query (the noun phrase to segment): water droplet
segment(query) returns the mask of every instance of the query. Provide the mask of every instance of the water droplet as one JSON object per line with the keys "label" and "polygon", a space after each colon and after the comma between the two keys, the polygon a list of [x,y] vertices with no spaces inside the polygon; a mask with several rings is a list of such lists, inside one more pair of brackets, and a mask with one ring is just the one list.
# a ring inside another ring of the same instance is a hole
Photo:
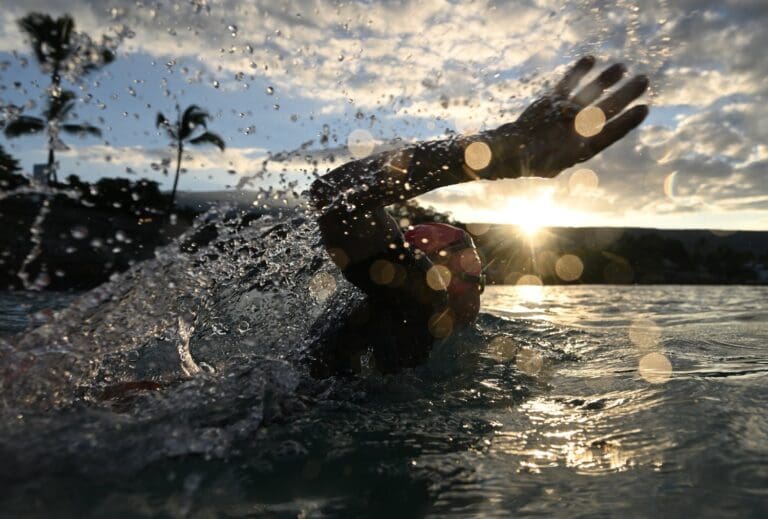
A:
{"label": "water droplet", "polygon": [[344,270],[349,263],[349,258],[347,254],[343,250],[339,248],[330,248],[326,250],[335,264],[336,264],[339,269]]}
{"label": "water droplet", "polygon": [[82,225],[77,225],[70,230],[71,235],[76,239],[85,239],[88,235],[88,228]]}
{"label": "water droplet", "polygon": [[428,322],[428,328],[431,334],[438,339],[442,339],[447,337],[453,332],[453,319],[449,311],[443,311],[445,312],[436,313],[431,316]]}
{"label": "water droplet", "polygon": [[536,275],[527,274],[521,276],[516,280],[515,284],[519,286],[542,286],[542,280]]}
{"label": "water droplet", "polygon": [[433,290],[437,291],[446,290],[451,282],[452,275],[450,270],[446,266],[440,265],[434,265],[427,271],[426,278],[427,285]]}
{"label": "water droplet", "polygon": [[569,191],[571,195],[588,195],[593,193],[597,188],[599,184],[599,179],[597,175],[593,170],[586,168],[580,168],[570,175],[568,182]]}
{"label": "water droplet", "polygon": [[326,272],[322,272],[313,276],[309,282],[308,289],[313,298],[319,302],[322,302],[332,295],[336,289],[337,284],[333,275]]}
{"label": "water droplet", "polygon": [[371,266],[369,270],[370,277],[373,282],[379,285],[386,285],[392,282],[395,276],[395,269],[393,264],[386,260],[376,260]]}
{"label": "water droplet", "polygon": [[372,135],[367,130],[361,129],[356,129],[350,133],[347,140],[347,144],[350,152],[354,158],[362,158],[372,153],[375,147],[375,141]]}
{"label": "water droplet", "polygon": [[606,122],[605,112],[597,106],[588,106],[580,111],[576,116],[574,123],[575,129],[577,133],[584,137],[591,137],[599,134],[602,130]]}
{"label": "water droplet", "polygon": [[544,365],[544,357],[538,352],[528,348],[522,348],[517,352],[516,359],[516,365],[522,372],[530,376],[535,376],[541,371]]}
{"label": "water droplet", "polygon": [[583,264],[579,257],[571,254],[565,254],[558,259],[555,265],[555,271],[558,277],[564,281],[575,281],[582,275],[583,269]]}
{"label": "water droplet", "polygon": [[488,346],[488,354],[497,361],[501,362],[514,359],[518,349],[517,343],[510,337],[502,335],[492,339]]}
{"label": "water droplet", "polygon": [[670,361],[664,354],[657,352],[652,352],[642,357],[639,362],[638,371],[641,377],[647,381],[653,384],[665,383],[671,377],[673,369]]}
{"label": "water droplet", "polygon": [[464,159],[467,166],[473,170],[478,171],[484,169],[490,164],[492,157],[492,153],[490,147],[485,142],[479,141],[471,143],[465,148]]}
{"label": "water droplet", "polygon": [[479,236],[485,234],[490,229],[490,225],[486,224],[478,223],[473,224],[467,224],[466,227],[468,232],[475,236]]}
{"label": "water droplet", "polygon": [[633,321],[630,326],[628,331],[628,335],[632,343],[640,350],[649,351],[655,350],[658,346],[661,338],[661,328],[653,321],[649,319],[640,318]]}

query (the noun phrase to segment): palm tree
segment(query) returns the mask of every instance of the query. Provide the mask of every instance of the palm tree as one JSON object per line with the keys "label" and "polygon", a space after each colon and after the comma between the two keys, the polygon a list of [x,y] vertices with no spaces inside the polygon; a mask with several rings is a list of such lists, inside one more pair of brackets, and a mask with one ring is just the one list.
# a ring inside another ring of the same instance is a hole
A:
{"label": "palm tree", "polygon": [[6,174],[10,175],[15,173],[21,169],[19,165],[18,160],[6,152],[4,148],[0,144],[0,174]]}
{"label": "palm tree", "polygon": [[[185,142],[191,145],[210,144],[216,145],[223,152],[226,145],[220,136],[212,132],[207,131],[207,120],[211,116],[197,105],[191,105],[181,114],[177,105],[178,114],[176,123],[172,124],[162,113],[158,113],[156,121],[157,127],[165,129],[177,151],[177,166],[169,206],[169,210],[173,208],[180,174]],[[204,129],[201,134],[200,129]]]}
{"label": "palm tree", "polygon": [[18,20],[19,27],[31,40],[31,44],[36,57],[43,71],[51,73],[51,83],[52,87],[59,87],[61,80],[61,71],[68,69],[77,70],[78,75],[83,75],[99,69],[115,60],[115,53],[104,43],[96,45],[86,33],[76,33],[74,19],[68,15],[64,15],[56,19],[47,14],[33,12]]}
{"label": "palm tree", "polygon": [[[68,71],[75,77],[82,76],[99,69],[115,60],[115,55],[108,45],[106,40],[97,46],[86,33],[76,33],[74,19],[67,14],[55,19],[47,14],[33,12],[18,20],[19,27],[29,38],[36,58],[43,72],[50,73],[51,82],[48,92],[48,112],[51,116],[46,118],[49,139],[48,144],[49,153],[47,167],[49,180],[57,181],[55,166],[54,149],[60,143],[56,134],[58,127],[57,115],[66,116],[74,106],[69,104],[71,100],[69,93],[61,91],[61,76],[63,71]],[[40,126],[41,119],[32,117],[21,117],[16,121],[22,121],[16,126],[16,131],[6,132],[9,137],[40,132],[47,126]],[[93,127],[81,125],[79,132],[92,133]]]}
{"label": "palm tree", "polygon": [[37,134],[47,130],[48,138],[48,154],[47,171],[50,179],[57,183],[55,164],[54,150],[63,150],[68,149],[58,136],[60,132],[82,136],[86,135],[101,136],[101,130],[97,127],[85,123],[79,124],[74,123],[66,124],[61,124],[72,117],[73,109],[75,105],[75,93],[71,91],[62,91],[56,96],[49,96],[47,106],[41,117],[25,116],[19,116],[5,127],[5,135],[9,138],[14,138],[25,135]]}

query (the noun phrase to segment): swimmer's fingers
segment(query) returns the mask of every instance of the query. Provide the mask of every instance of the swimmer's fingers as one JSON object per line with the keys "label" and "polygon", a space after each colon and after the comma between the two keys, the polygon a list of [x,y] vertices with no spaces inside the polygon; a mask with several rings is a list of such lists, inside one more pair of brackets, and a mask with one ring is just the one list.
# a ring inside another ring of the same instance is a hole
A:
{"label": "swimmer's fingers", "polygon": [[618,114],[632,102],[643,94],[649,85],[648,77],[643,75],[638,75],[628,81],[617,90],[595,105],[603,111],[607,120]]}
{"label": "swimmer's fingers", "polygon": [[557,97],[567,98],[571,92],[586,74],[591,70],[595,63],[595,58],[589,55],[588,56],[582,57],[565,75],[555,87],[553,94]]}
{"label": "swimmer's fingers", "polygon": [[626,74],[626,68],[622,63],[617,63],[607,68],[594,80],[585,86],[573,97],[573,101],[580,106],[587,106],[600,97],[609,88],[618,82]]}
{"label": "swimmer's fingers", "polygon": [[648,114],[649,110],[647,105],[639,105],[631,108],[615,119],[607,123],[599,134],[587,140],[586,145],[587,156],[580,157],[580,161],[587,160],[623,137],[642,122]]}

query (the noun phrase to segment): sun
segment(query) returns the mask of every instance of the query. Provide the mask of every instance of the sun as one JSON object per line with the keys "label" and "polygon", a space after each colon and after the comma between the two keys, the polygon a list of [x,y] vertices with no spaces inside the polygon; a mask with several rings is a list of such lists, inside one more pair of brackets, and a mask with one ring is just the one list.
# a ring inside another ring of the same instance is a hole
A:
{"label": "sun", "polygon": [[518,222],[518,227],[521,233],[529,239],[536,237],[542,229],[542,225],[538,222],[533,220]]}
{"label": "sun", "polygon": [[510,199],[504,211],[504,219],[511,224],[517,225],[521,233],[530,240],[536,237],[544,226],[550,225],[558,209],[554,206],[550,197],[538,197],[534,199],[526,198],[518,198]]}
{"label": "sun", "polygon": [[569,226],[576,226],[581,225],[585,222],[584,214],[563,206],[555,201],[552,193],[545,193],[538,196],[529,198],[519,197],[510,198],[500,212],[501,220],[505,223],[515,225],[519,228],[521,234],[531,241],[541,238],[544,229],[548,227]]}

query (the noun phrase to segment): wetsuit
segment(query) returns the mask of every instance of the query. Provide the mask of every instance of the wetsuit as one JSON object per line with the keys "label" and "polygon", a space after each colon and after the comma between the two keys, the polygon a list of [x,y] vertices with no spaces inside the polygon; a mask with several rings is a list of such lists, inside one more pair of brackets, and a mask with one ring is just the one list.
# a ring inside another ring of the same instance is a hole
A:
{"label": "wetsuit", "polygon": [[[317,376],[355,370],[361,350],[372,349],[377,367],[381,372],[392,372],[404,367],[411,367],[425,362],[434,341],[446,333],[439,330],[441,317],[452,309],[451,293],[429,285],[426,275],[433,262],[412,244],[407,243],[397,223],[385,210],[384,206],[408,199],[436,188],[472,180],[465,170],[463,156],[467,141],[455,139],[421,144],[411,148],[382,154],[345,164],[315,181],[311,190],[312,202],[321,213],[318,219],[324,245],[347,279],[367,296],[364,300],[344,293],[329,306],[343,316],[341,320],[337,315],[321,316],[312,334],[319,339],[314,348],[314,368]],[[466,324],[475,317],[450,314],[450,329]],[[476,294],[475,312],[480,302]]]}

